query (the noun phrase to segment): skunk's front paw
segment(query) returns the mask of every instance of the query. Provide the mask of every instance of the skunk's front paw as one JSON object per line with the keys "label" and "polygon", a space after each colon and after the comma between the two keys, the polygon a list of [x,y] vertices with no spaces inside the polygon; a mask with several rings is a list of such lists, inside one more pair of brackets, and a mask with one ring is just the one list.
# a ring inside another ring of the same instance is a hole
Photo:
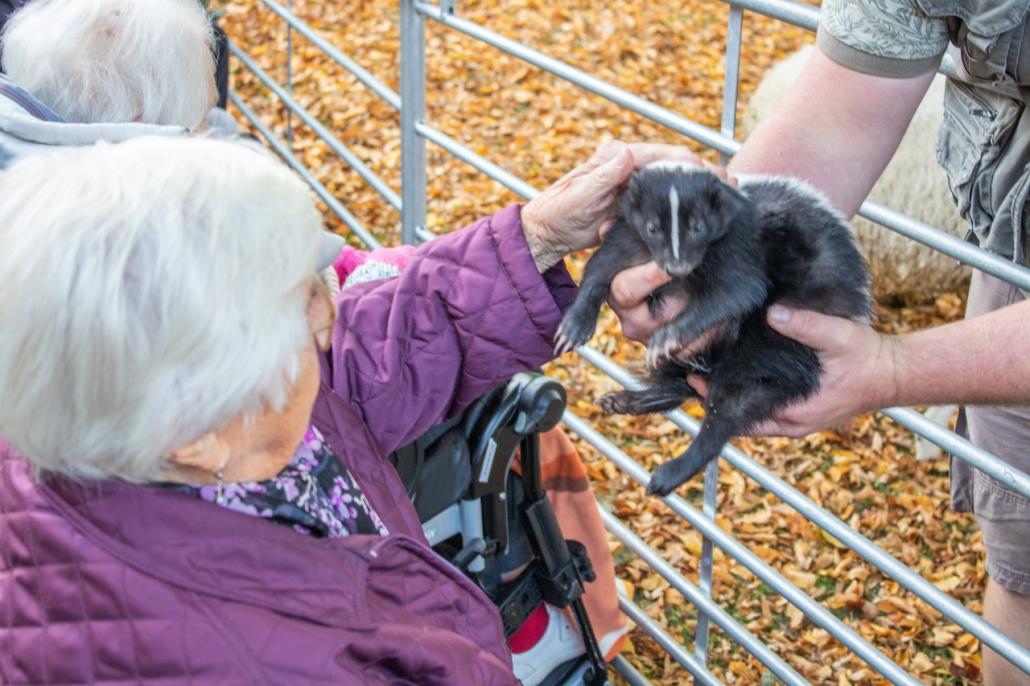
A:
{"label": "skunk's front paw", "polygon": [[582,313],[573,308],[565,314],[555,336],[555,355],[559,356],[585,344],[593,335],[597,320],[591,318],[588,313]]}
{"label": "skunk's front paw", "polygon": [[648,343],[646,358],[647,365],[652,368],[656,367],[659,362],[673,357],[674,353],[682,347],[678,331],[669,326],[664,326],[653,333]]}

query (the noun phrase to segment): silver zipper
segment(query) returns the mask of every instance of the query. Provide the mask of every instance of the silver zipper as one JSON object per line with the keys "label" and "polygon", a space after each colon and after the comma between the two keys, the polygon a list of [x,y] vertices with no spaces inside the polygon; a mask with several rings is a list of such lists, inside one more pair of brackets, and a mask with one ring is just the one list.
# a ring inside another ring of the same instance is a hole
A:
{"label": "silver zipper", "polygon": [[994,122],[998,115],[997,109],[978,94],[973,87],[961,81],[956,80],[954,84],[961,90],[972,100],[981,106],[981,108],[971,110],[972,114],[983,116]]}

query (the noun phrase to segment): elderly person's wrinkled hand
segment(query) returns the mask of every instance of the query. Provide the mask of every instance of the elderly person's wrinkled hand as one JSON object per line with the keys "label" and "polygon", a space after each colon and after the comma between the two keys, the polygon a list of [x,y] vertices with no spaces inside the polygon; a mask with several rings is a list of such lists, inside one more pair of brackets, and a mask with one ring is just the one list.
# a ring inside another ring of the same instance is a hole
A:
{"label": "elderly person's wrinkled hand", "polygon": [[538,267],[542,272],[556,264],[568,253],[596,246],[599,242],[602,230],[613,214],[621,187],[636,170],[652,162],[664,159],[703,163],[686,147],[659,144],[627,144],[617,141],[608,141],[600,145],[591,158],[571,171],[527,204],[522,210],[522,219],[526,236]]}

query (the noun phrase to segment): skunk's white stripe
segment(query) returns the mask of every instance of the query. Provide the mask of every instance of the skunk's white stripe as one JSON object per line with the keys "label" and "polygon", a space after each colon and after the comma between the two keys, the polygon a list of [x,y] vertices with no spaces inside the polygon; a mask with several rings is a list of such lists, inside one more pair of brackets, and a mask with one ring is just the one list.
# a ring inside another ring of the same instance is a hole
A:
{"label": "skunk's white stripe", "polygon": [[685,173],[705,173],[709,171],[706,168],[694,162],[682,160],[657,160],[646,165],[643,169],[650,170],[654,170],[677,171]]}
{"label": "skunk's white stripe", "polygon": [[680,246],[679,223],[678,213],[679,205],[679,196],[674,186],[670,186],[669,194],[671,221],[671,239],[672,251],[674,259],[679,260],[680,257],[679,252]]}

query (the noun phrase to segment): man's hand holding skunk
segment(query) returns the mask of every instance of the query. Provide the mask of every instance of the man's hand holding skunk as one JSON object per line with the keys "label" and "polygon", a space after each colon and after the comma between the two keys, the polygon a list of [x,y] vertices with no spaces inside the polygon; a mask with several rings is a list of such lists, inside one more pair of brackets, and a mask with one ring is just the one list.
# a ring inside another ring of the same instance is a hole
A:
{"label": "man's hand holding skunk", "polygon": [[[893,405],[897,400],[895,365],[897,337],[879,335],[868,325],[811,311],[775,306],[769,310],[768,324],[780,333],[811,347],[819,353],[823,370],[819,392],[804,401],[781,410],[773,418],[752,429],[751,434],[797,437],[839,424],[858,414]],[[652,315],[651,293],[672,279],[656,263],[652,262],[622,271],[612,283],[609,304],[620,319],[624,336],[645,343],[657,329],[674,318],[689,304],[672,294],[664,297],[657,315]],[[704,348],[716,331],[711,330],[681,348],[679,356],[685,358]],[[703,375],[691,374],[687,381],[703,396],[707,396],[707,384]]]}

